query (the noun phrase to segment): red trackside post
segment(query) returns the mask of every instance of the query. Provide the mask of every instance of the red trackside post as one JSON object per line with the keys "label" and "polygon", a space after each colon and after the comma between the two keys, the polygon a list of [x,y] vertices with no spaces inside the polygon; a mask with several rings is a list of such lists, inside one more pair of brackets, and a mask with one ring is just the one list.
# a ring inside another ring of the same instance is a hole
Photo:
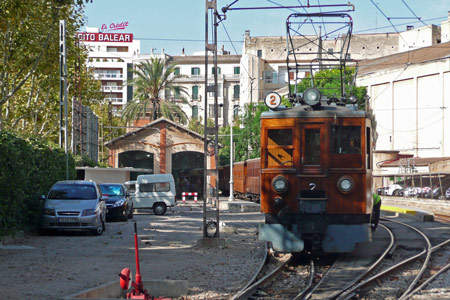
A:
{"label": "red trackside post", "polygon": [[139,257],[138,241],[137,230],[137,224],[138,223],[134,222],[134,229],[135,251],[136,269],[136,275],[135,277],[136,283],[138,287],[137,289],[140,291],[143,291],[143,285],[140,272]]}

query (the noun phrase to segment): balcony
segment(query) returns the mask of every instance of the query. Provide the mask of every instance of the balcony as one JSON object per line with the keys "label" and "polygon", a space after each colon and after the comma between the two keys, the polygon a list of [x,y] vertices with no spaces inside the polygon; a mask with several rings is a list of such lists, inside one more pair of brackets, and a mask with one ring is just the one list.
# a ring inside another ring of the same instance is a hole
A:
{"label": "balcony", "polygon": [[119,104],[123,103],[123,98],[110,97],[106,97],[105,100],[108,102],[110,102],[114,104],[119,103],[121,103]]}
{"label": "balcony", "polygon": [[123,74],[119,73],[109,73],[99,72],[95,72],[95,78],[98,79],[112,79],[123,78]]}
{"label": "balcony", "polygon": [[123,88],[122,86],[102,86],[102,91],[105,92],[122,92]]}

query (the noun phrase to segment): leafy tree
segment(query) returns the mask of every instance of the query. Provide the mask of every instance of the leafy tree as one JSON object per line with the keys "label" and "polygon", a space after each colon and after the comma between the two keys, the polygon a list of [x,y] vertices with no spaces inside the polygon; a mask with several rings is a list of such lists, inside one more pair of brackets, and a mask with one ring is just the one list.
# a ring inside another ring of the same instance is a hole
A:
{"label": "leafy tree", "polygon": [[[312,87],[312,82],[314,82],[314,86],[320,89],[321,93],[329,97],[334,97],[341,98],[341,71],[338,69],[324,69],[314,74],[313,78],[311,80],[311,75],[307,75],[297,86],[297,92],[302,93],[308,88]],[[342,74],[344,85],[344,93],[347,95],[355,95],[358,101],[360,108],[364,107],[365,103],[364,97],[366,96],[367,92],[366,87],[357,87],[353,84],[355,75],[355,68],[351,67],[347,67]]]}
{"label": "leafy tree", "polygon": [[56,142],[59,132],[59,19],[66,19],[66,35],[67,53],[69,113],[71,100],[74,95],[85,104],[91,106],[98,105],[103,98],[100,88],[100,83],[94,79],[92,72],[86,68],[87,49],[78,46],[75,40],[75,34],[83,23],[83,1],[31,0],[16,1],[12,0],[5,0],[0,3],[0,56],[1,62],[0,67],[0,130],[5,128],[41,136]]}
{"label": "leafy tree", "polygon": [[[201,117],[197,118],[194,118],[189,121],[188,125],[188,129],[189,129],[202,135],[204,134],[204,122],[203,122]],[[207,122],[207,126],[210,127],[214,127],[214,120],[210,119],[208,119]]]}
{"label": "leafy tree", "polygon": [[[151,58],[151,60],[138,65],[134,73],[137,76],[126,84],[133,84],[135,92],[133,101],[128,103],[124,109],[122,117],[127,121],[131,121],[146,116],[148,113],[151,121],[156,120],[159,114],[166,118],[175,121],[179,120],[181,124],[186,124],[188,120],[186,113],[175,103],[160,96],[167,91],[174,93],[186,93],[185,87],[175,85],[174,80],[179,76],[171,76],[175,70],[175,66],[170,64],[166,66],[164,62],[160,59]],[[184,104],[189,104],[182,96],[181,98]]]}
{"label": "leafy tree", "polygon": [[[269,110],[264,103],[255,103],[245,105],[243,114],[234,121],[233,132],[234,154],[234,161],[243,161],[247,159],[260,157],[260,119],[262,112]],[[220,162],[222,164],[229,164],[230,160],[230,126],[225,126],[218,131],[220,136],[219,141],[223,147],[219,150]]]}

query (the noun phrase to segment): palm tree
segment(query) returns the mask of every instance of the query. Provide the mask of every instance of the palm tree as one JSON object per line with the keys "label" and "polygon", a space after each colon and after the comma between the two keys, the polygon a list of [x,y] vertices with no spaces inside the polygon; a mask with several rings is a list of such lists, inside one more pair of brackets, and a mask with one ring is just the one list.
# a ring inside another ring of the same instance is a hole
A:
{"label": "palm tree", "polygon": [[[160,97],[160,95],[169,91],[175,94],[186,93],[185,87],[181,86],[174,86],[174,80],[179,76],[169,76],[175,72],[175,65],[169,65],[165,66],[164,62],[160,59],[151,58],[151,61],[146,61],[139,65],[137,65],[137,69],[133,71],[135,78],[126,82],[127,85],[132,84],[134,89],[134,99],[127,103],[121,117],[127,121],[135,120],[149,115],[151,121],[155,120],[159,114],[166,118],[174,121],[178,121],[183,124],[186,124],[188,120],[186,113],[175,102]],[[189,104],[185,98],[181,97],[182,103]]]}

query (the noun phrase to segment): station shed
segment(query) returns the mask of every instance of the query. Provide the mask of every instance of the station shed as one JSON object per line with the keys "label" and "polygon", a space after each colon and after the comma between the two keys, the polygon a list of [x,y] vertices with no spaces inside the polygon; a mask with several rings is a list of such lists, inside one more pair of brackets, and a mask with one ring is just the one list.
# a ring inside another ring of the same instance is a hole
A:
{"label": "station shed", "polygon": [[[109,165],[116,168],[123,167],[127,167],[153,169],[155,174],[160,174],[169,173],[173,175],[175,180],[177,192],[177,198],[181,198],[182,192],[197,192],[201,198],[203,195],[204,169],[204,137],[182,125],[164,118],[160,118],[151,122],[143,120],[136,122],[134,127],[126,133],[104,144],[109,150]],[[208,164],[213,164],[214,155],[208,160]]]}
{"label": "station shed", "polygon": [[374,190],[394,184],[399,184],[405,187],[436,187],[441,189],[441,195],[443,195],[446,189],[450,187],[450,157],[437,157],[421,158],[406,154],[402,155],[397,151],[374,151],[377,162],[373,172],[374,180]]}

